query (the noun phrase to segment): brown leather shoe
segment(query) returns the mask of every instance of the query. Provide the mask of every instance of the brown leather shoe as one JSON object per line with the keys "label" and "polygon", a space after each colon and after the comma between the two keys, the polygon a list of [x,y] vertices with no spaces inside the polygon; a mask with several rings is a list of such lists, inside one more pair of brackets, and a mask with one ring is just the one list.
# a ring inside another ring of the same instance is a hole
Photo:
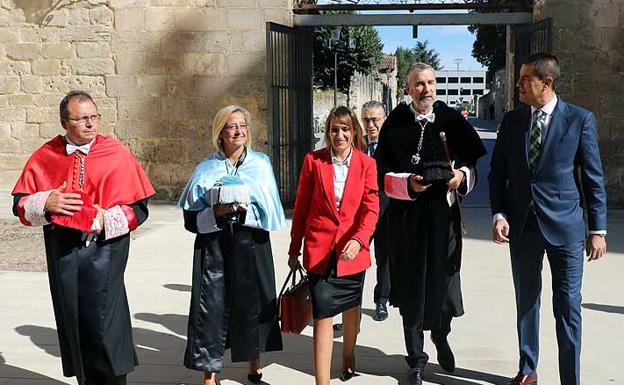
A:
{"label": "brown leather shoe", "polygon": [[537,374],[527,375],[520,373],[518,373],[516,377],[511,380],[508,384],[509,385],[524,385],[537,384],[538,377]]}

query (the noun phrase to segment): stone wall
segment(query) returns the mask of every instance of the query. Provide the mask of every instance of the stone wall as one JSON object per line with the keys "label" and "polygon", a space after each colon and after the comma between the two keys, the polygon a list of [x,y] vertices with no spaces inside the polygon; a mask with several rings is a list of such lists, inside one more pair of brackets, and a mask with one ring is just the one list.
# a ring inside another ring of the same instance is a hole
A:
{"label": "stone wall", "polygon": [[624,2],[620,0],[536,0],[536,15],[538,20],[547,17],[553,17],[554,39],[553,43],[554,53],[560,58],[562,69],[562,82],[558,92],[568,101],[584,107],[592,111],[596,115],[600,140],[601,155],[606,178],[609,207],[624,207],[624,103],[624,22]]}
{"label": "stone wall", "polygon": [[0,0],[0,160],[2,168],[20,168],[29,154],[46,140],[63,131],[58,122],[58,104],[65,93],[72,89],[83,89],[93,94],[103,116],[101,124],[103,133],[113,133],[131,148],[145,167],[161,198],[176,198],[196,164],[211,150],[210,135],[212,119],[219,108],[234,103],[244,105],[252,114],[252,131],[255,147],[265,151],[267,137],[265,27],[267,20],[291,26],[290,0],[74,0],[70,2],[53,0]]}

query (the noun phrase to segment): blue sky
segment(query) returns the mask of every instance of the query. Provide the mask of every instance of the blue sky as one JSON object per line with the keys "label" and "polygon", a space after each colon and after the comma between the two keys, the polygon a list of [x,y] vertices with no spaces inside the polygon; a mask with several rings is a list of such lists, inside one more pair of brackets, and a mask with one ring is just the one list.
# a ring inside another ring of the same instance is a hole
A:
{"label": "blue sky", "polygon": [[385,26],[383,27],[376,27],[384,44],[383,52],[389,54],[393,54],[398,46],[409,48],[413,48],[417,41],[429,41],[428,47],[436,50],[440,55],[441,63],[444,69],[455,70],[457,66],[452,59],[458,58],[463,59],[459,66],[460,70],[478,70],[486,69],[471,56],[474,35],[469,32],[466,26],[418,26],[418,39],[412,39],[412,26]]}

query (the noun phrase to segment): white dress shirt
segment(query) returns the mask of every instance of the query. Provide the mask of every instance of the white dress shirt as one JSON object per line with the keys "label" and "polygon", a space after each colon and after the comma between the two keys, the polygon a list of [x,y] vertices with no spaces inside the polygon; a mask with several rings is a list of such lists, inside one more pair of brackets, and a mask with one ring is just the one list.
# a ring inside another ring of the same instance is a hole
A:
{"label": "white dress shirt", "polygon": [[343,196],[348,173],[353,151],[352,148],[349,150],[349,154],[344,161],[337,158],[334,153],[332,148],[331,153],[334,175],[333,179],[334,183],[334,190],[336,201],[336,206],[337,210],[340,210],[340,207]]}

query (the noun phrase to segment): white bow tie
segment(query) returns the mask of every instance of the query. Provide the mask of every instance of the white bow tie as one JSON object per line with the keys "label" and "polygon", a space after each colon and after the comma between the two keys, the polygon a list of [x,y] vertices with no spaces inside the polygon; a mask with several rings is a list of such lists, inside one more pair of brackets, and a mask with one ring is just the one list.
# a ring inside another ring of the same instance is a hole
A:
{"label": "white bow tie", "polygon": [[435,119],[435,113],[431,112],[432,113],[424,114],[419,114],[416,118],[417,121],[423,120],[427,120],[429,122],[433,123]]}
{"label": "white bow tie", "polygon": [[80,146],[75,145],[67,142],[66,146],[66,150],[68,155],[70,155],[75,152],[78,151],[82,152],[83,154],[87,155],[90,149],[91,144],[90,143]]}

